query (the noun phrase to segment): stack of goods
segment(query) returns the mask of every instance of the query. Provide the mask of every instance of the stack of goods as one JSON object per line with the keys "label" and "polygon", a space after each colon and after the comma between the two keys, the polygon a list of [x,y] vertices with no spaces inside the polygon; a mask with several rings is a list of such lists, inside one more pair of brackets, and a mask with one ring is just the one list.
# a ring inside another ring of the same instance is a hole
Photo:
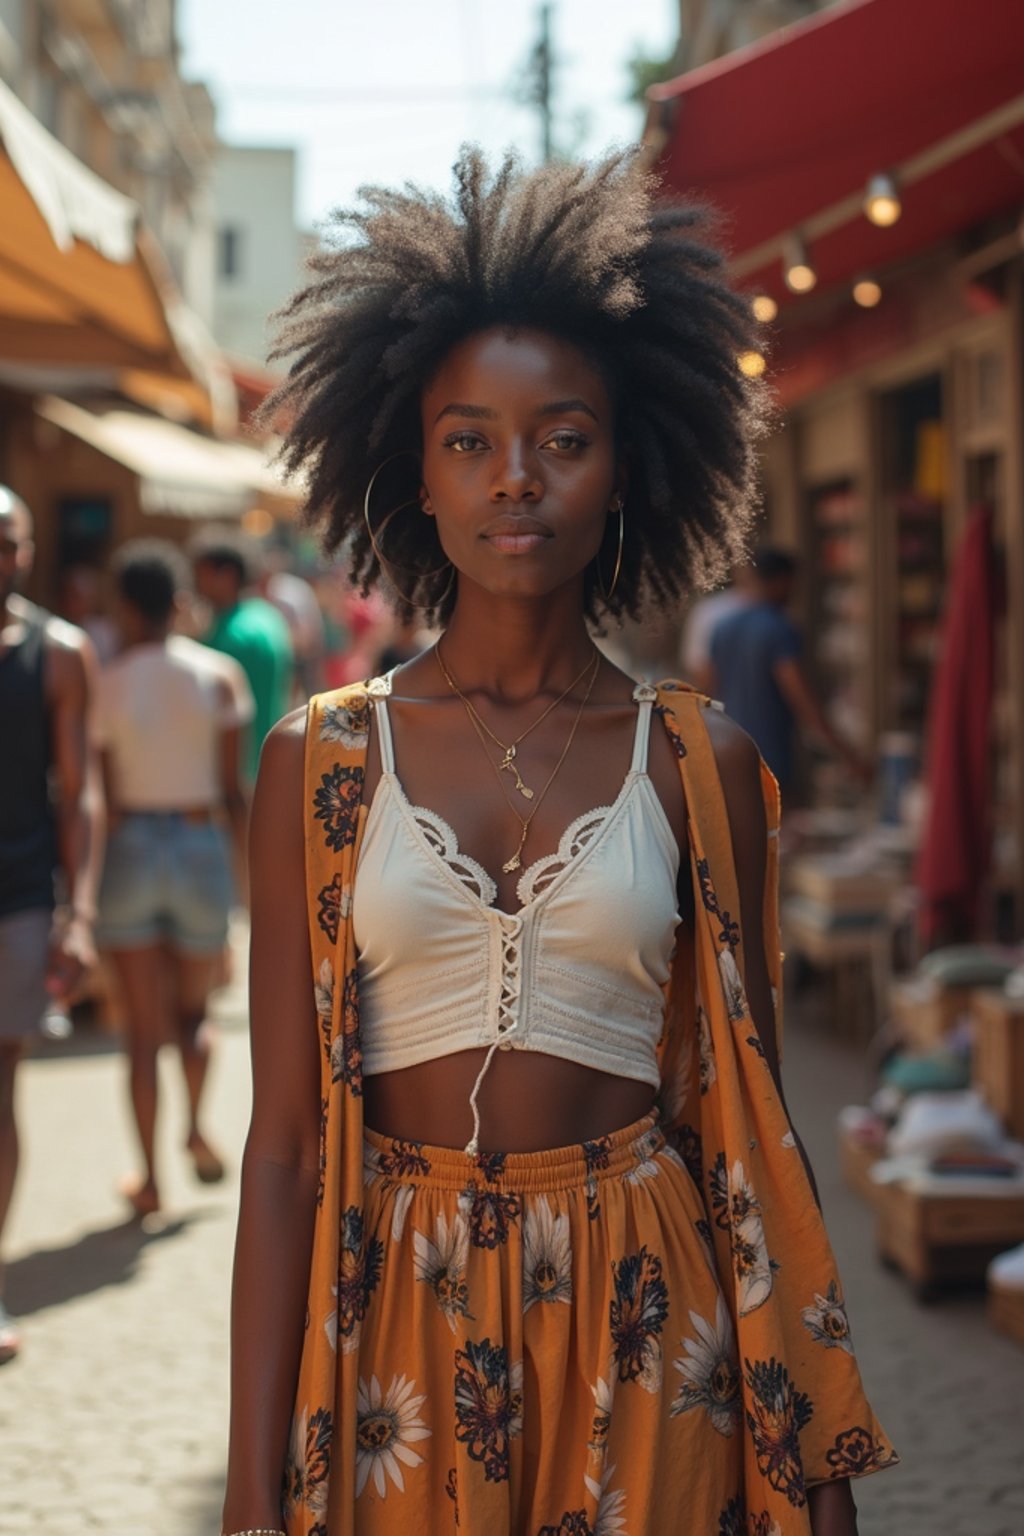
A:
{"label": "stack of goods", "polygon": [[906,1099],[887,1136],[886,1156],[875,1161],[869,1176],[877,1186],[878,1244],[880,1254],[913,1282],[921,1299],[927,1299],[943,1284],[984,1282],[989,1262],[1011,1245],[1024,1242],[1024,1145],[1007,1137],[1000,1123],[977,1092],[914,1093]]}
{"label": "stack of goods", "polygon": [[981,994],[999,996],[1018,959],[1017,953],[993,945],[969,944],[938,949],[925,956],[913,974],[893,982],[889,997],[891,1026],[903,1054],[887,1067],[887,1080],[905,1088],[962,1087],[971,1080],[970,1064],[978,1037],[978,999]]}
{"label": "stack of goods", "polygon": [[[892,909],[901,881],[885,852],[869,832],[841,851],[800,855],[787,859],[786,892],[781,911],[783,948],[789,953],[799,955],[813,966],[829,969],[835,982],[829,1015],[840,1033],[867,1034],[881,1022],[888,992],[893,922]],[[871,990],[865,997],[865,980]]]}
{"label": "stack of goods", "polygon": [[[873,1205],[878,1218],[878,1247],[883,1258],[904,1272],[924,1299],[943,1283],[982,1282],[992,1261],[1024,1238],[1024,968],[1014,969],[1015,956],[989,946],[960,946],[930,953],[914,975],[892,988],[892,1024],[906,1049],[891,1055],[882,1069],[883,1084],[867,1109],[851,1105],[839,1117],[842,1161],[847,1182]],[[1024,1315],[1024,1260],[992,1267],[989,1277],[992,1319],[1009,1332],[1016,1308]],[[1020,1297],[1014,1295],[1009,1275],[1018,1274]]]}
{"label": "stack of goods", "polygon": [[786,905],[787,917],[824,934],[839,936],[887,924],[889,904],[899,881],[871,843],[861,841],[841,851],[801,856],[790,860],[787,882],[789,895]]}
{"label": "stack of goods", "polygon": [[[1024,972],[1014,970],[1014,956],[987,946],[962,946],[926,956],[916,975],[893,990],[893,1022],[907,1049],[891,1056],[882,1070],[884,1084],[867,1109],[848,1108],[839,1120],[843,1163],[848,1183],[871,1202],[878,1218],[878,1245],[882,1258],[904,1272],[924,1299],[945,1283],[982,1283],[993,1260],[1024,1239]],[[992,1320],[1011,1333],[1016,1313],[1024,1314],[1024,1273],[1019,1274],[1017,1297],[1010,1278],[1024,1268],[1024,1257],[1013,1267],[994,1265],[989,1276]]]}

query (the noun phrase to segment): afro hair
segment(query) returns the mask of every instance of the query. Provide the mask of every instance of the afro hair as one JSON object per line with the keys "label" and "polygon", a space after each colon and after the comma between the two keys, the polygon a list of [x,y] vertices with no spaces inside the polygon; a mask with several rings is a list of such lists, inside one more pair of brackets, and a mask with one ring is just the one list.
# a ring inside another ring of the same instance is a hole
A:
{"label": "afro hair", "polygon": [[[657,180],[640,169],[634,151],[615,151],[591,166],[557,164],[526,172],[510,154],[493,174],[477,147],[464,147],[455,166],[452,200],[420,188],[362,188],[363,208],[334,213],[325,247],[311,262],[311,280],[280,313],[281,331],[272,357],[291,360],[287,377],[263,409],[268,420],[283,409],[290,424],[282,451],[285,469],[305,480],[307,521],[321,530],[328,552],[344,547],[353,578],[365,593],[381,580],[382,568],[364,522],[364,494],[375,469],[394,455],[421,450],[420,396],[451,348],[467,336],[497,325],[543,331],[578,345],[609,382],[628,480],[627,532],[616,589],[606,598],[597,566],[609,571],[615,563],[615,524],[611,521],[603,550],[585,573],[585,607],[589,618],[637,616],[645,599],[667,608],[688,591],[713,586],[746,551],[755,513],[756,446],[767,417],[765,387],[742,374],[737,357],[765,347],[747,300],[730,289],[708,209],[692,202],[662,198]],[[400,607],[419,607],[443,624],[451,614],[455,594],[431,518],[395,518],[385,557],[401,574]],[[416,502],[421,478],[412,454],[390,506]]]}

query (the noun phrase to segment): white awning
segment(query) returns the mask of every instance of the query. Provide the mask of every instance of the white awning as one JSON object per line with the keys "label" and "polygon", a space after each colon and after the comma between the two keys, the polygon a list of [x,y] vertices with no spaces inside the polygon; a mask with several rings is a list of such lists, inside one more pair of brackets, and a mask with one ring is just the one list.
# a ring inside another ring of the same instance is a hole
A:
{"label": "white awning", "polygon": [[48,132],[5,84],[0,80],[0,137],[9,157],[44,218],[60,251],[71,251],[76,239],[87,243],[110,261],[125,264],[134,261],[138,204],[103,181]]}
{"label": "white awning", "polygon": [[137,203],[103,181],[54,138],[6,85],[0,82],[0,358],[12,363],[122,369],[170,402],[169,415],[179,408],[205,423],[227,430],[237,421],[237,400],[227,365],[199,319],[186,307],[160,246],[140,223]]}
{"label": "white awning", "polygon": [[212,439],[157,416],[119,408],[97,412],[51,395],[36,401],[37,414],[133,471],[140,480],[140,503],[145,512],[197,518],[236,518],[261,500],[294,504],[301,498],[298,489],[288,485],[269,462],[269,452],[255,446]]}

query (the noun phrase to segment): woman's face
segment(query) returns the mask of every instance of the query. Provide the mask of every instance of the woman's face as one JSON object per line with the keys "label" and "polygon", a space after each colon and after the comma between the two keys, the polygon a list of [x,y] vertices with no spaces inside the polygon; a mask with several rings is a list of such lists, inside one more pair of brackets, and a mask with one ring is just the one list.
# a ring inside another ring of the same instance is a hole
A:
{"label": "woman's face", "polygon": [[470,336],[453,348],[422,396],[424,510],[436,517],[441,546],[460,574],[493,595],[542,597],[579,578],[600,547],[610,510],[619,492],[611,399],[600,374],[576,347],[545,332],[498,327]]}

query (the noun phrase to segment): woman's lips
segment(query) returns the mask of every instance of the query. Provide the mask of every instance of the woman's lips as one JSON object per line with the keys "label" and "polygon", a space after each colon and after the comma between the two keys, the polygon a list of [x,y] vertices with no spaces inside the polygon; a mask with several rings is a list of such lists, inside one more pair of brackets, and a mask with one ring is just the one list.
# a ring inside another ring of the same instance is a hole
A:
{"label": "woman's lips", "polygon": [[489,534],[485,536],[488,542],[496,549],[504,553],[517,554],[529,553],[544,543],[550,535],[532,531],[523,531],[517,533],[507,532]]}
{"label": "woman's lips", "polygon": [[521,513],[516,515],[505,515],[497,517],[483,531],[483,537],[499,552],[515,555],[521,555],[531,553],[552,536],[550,528],[539,518]]}

